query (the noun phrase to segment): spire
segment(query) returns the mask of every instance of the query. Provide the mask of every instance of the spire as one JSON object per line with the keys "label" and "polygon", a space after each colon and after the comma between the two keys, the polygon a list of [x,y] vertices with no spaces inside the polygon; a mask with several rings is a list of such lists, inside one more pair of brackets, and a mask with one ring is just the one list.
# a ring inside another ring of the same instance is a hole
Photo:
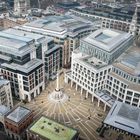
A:
{"label": "spire", "polygon": [[131,23],[129,29],[129,34],[130,32],[133,36],[134,35],[136,34],[137,24],[137,13],[138,9],[137,4],[137,0],[136,1],[136,6],[134,15],[133,15]]}

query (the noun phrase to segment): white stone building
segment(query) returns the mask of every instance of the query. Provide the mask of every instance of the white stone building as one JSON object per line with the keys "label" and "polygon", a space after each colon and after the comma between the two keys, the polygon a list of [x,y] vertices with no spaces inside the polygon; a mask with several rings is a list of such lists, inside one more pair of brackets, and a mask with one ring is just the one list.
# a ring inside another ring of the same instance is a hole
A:
{"label": "white stone building", "polygon": [[25,33],[10,29],[0,33],[0,43],[1,41],[0,49],[0,53],[1,73],[3,74],[4,78],[10,81],[12,94],[13,96],[18,98],[22,100],[26,100],[29,101],[35,97],[42,92],[42,91],[45,87],[45,79],[44,58],[44,52],[42,53],[43,49],[47,44],[46,38],[43,36],[30,33]]}
{"label": "white stone building", "polygon": [[[140,56],[139,54],[140,48],[132,46],[133,42],[133,37],[131,34],[113,30],[105,29],[101,31],[101,30],[96,31],[92,34],[82,40],[81,39],[81,44],[79,48],[72,53],[72,57],[71,70],[65,74],[65,82],[67,83],[71,80],[71,86],[75,86],[76,90],[80,88],[81,90],[81,94],[85,92],[85,98],[90,97],[92,102],[93,102],[95,98],[98,100],[98,105],[100,105],[100,101],[104,103],[104,110],[106,110],[106,106],[111,107],[115,99],[119,100],[126,103],[137,106],[140,106],[140,102],[139,98],[140,94],[140,66],[139,68],[140,62]],[[107,55],[112,56],[115,58],[109,57],[103,58]],[[111,54],[113,50],[113,55]]]}

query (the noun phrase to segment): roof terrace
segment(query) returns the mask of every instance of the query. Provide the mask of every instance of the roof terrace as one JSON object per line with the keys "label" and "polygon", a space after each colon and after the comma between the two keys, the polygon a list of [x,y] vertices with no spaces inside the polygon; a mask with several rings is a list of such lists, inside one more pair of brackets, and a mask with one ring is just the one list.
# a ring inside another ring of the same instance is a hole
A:
{"label": "roof terrace", "polygon": [[47,118],[48,117],[43,116],[29,128],[29,132],[30,131],[46,139],[53,140],[72,140],[75,136],[77,134],[77,130],[71,128],[63,125],[52,120]]}
{"label": "roof terrace", "polygon": [[89,56],[87,56],[80,59],[80,61],[84,62],[86,64],[91,67],[93,67],[97,69],[99,69],[107,65],[106,63],[100,60],[95,57]]}

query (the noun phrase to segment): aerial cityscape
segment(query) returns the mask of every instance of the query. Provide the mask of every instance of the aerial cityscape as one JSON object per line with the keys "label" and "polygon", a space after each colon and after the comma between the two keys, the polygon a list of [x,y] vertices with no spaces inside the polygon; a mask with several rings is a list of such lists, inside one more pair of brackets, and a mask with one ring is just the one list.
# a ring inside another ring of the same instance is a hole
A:
{"label": "aerial cityscape", "polygon": [[140,140],[140,0],[45,0],[0,0],[0,140]]}

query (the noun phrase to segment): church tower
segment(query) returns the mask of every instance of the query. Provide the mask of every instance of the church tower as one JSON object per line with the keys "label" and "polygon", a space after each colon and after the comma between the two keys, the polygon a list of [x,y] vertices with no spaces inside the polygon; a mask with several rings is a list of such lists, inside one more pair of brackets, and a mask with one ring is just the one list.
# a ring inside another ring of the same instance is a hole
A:
{"label": "church tower", "polygon": [[27,12],[27,11],[30,7],[30,0],[14,0],[14,11],[15,15],[20,16],[28,13]]}
{"label": "church tower", "polygon": [[133,15],[131,23],[129,29],[129,33],[130,33],[135,36],[136,35],[137,25],[137,13],[138,9],[137,4],[137,0],[136,3],[136,7],[134,15]]}

